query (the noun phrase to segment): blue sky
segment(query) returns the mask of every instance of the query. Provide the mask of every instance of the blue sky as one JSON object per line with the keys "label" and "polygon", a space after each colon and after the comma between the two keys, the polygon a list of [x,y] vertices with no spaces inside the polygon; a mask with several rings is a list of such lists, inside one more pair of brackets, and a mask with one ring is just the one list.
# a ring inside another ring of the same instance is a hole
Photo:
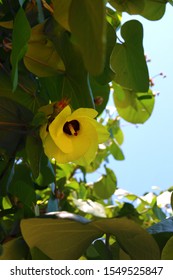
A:
{"label": "blue sky", "polygon": [[[161,93],[156,97],[155,106],[153,113],[149,120],[142,125],[136,126],[125,122],[124,120],[121,120],[121,125],[125,138],[122,147],[125,157],[125,161],[117,161],[111,158],[108,165],[116,174],[118,181],[118,187],[125,189],[130,192],[140,195],[152,190],[152,186],[157,186],[161,189],[158,191],[165,190],[173,185],[173,101],[173,55],[172,51],[173,41],[173,34],[172,30],[173,22],[173,8],[171,5],[167,5],[166,13],[162,19],[158,21],[149,21],[141,17],[131,16],[130,17],[126,14],[123,14],[124,21],[131,19],[138,19],[143,24],[144,30],[144,41],[143,41],[145,53],[152,61],[148,64],[150,76],[151,78],[161,72],[163,72],[166,78],[159,76],[154,80],[155,84],[153,90]],[[99,178],[99,173],[95,176]]]}

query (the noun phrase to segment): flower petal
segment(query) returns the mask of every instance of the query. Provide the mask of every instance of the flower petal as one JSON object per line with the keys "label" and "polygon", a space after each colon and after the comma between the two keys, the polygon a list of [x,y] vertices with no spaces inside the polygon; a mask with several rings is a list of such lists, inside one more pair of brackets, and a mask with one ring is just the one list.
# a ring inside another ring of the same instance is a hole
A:
{"label": "flower petal", "polygon": [[[90,164],[94,159],[98,148],[97,138],[96,134],[94,138],[93,136],[93,140],[95,141],[91,141],[90,143],[90,147],[85,154],[78,159],[74,161],[72,161],[79,165],[84,166],[86,166]],[[94,139],[95,137],[95,140]]]}
{"label": "flower petal", "polygon": [[66,134],[63,131],[63,127],[67,120],[66,120],[69,115],[71,114],[71,110],[70,106],[66,106],[56,117],[53,121],[49,126],[49,132],[54,142],[58,147],[64,151],[66,150],[67,154],[68,152],[72,152],[73,147],[72,146],[70,138],[66,137],[65,138]]}
{"label": "flower petal", "polygon": [[98,113],[95,109],[89,108],[80,108],[78,109],[73,112],[72,112],[71,116],[68,117],[68,121],[75,119],[79,119],[77,118],[81,116],[84,117],[95,118],[98,114]]}
{"label": "flower petal", "polygon": [[[110,135],[105,126],[104,126],[100,123],[95,120],[96,119],[87,118],[87,121],[91,123],[95,128],[98,135],[98,143],[103,143],[108,140],[108,139]],[[78,118],[79,123],[80,122],[83,122],[83,119],[87,117],[82,117]]]}

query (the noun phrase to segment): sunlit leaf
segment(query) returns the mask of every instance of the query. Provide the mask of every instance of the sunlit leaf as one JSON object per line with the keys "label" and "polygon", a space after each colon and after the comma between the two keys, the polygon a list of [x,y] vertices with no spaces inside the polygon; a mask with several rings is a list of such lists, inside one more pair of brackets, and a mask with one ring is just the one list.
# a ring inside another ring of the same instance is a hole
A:
{"label": "sunlit leaf", "polygon": [[155,100],[153,95],[151,91],[150,91],[146,93],[138,93],[133,91],[127,90],[129,89],[124,88],[117,84],[114,84],[114,92],[113,96],[115,105],[118,112],[121,117],[127,121],[133,123],[143,123],[151,116],[154,106]]}
{"label": "sunlit leaf", "polygon": [[100,204],[100,203],[92,201],[93,200],[86,200],[78,199],[74,199],[75,206],[81,211],[83,211],[85,213],[92,214],[93,216],[105,218],[106,216],[105,210],[103,206],[103,205]]}
{"label": "sunlit leaf", "polygon": [[122,17],[122,13],[120,12],[118,12],[111,8],[107,6],[106,9],[107,20],[114,28],[115,29],[119,27],[121,23]]}
{"label": "sunlit leaf", "polygon": [[116,160],[124,160],[125,158],[123,153],[121,149],[117,143],[115,142],[117,141],[112,141],[111,145],[110,145],[109,149],[111,153]]}

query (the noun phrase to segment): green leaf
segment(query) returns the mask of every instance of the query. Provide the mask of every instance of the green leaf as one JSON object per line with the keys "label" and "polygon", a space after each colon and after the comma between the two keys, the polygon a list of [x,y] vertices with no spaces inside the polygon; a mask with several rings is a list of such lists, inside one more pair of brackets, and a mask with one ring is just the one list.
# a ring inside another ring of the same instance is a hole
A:
{"label": "green leaf", "polygon": [[156,260],[159,259],[160,255],[159,249],[154,239],[140,226],[131,220],[124,218],[101,219],[85,224],[66,219],[51,219],[36,218],[32,219],[23,219],[21,222],[21,228],[22,234],[29,247],[32,248],[36,247],[50,258],[53,259],[79,259],[81,256],[92,242],[94,240],[106,233],[116,236],[117,241],[119,244],[132,259]]}
{"label": "green leaf", "polygon": [[63,97],[67,97],[66,93],[69,92],[68,95],[73,100],[74,95],[76,100],[77,99],[79,107],[94,107],[93,98],[91,90],[89,83],[89,79],[88,74],[84,66],[82,57],[80,52],[76,46],[71,43],[69,34],[54,22],[50,21],[45,28],[45,32],[50,39],[54,44],[57,51],[61,57],[64,63],[66,71],[64,76],[65,80],[65,87],[66,87]]}
{"label": "green leaf", "polygon": [[33,73],[39,77],[46,77],[54,75],[58,73],[63,73],[65,70],[64,64],[62,60],[56,51],[55,47],[54,46],[44,33],[44,23],[36,25],[32,28],[31,33],[30,40],[29,38],[27,52],[25,53],[24,60],[25,65],[29,71]]}
{"label": "green leaf", "polygon": [[166,214],[163,212],[161,208],[157,206],[157,201],[152,208],[153,212],[159,220],[162,220],[166,218]]}
{"label": "green leaf", "polygon": [[27,184],[23,181],[21,180],[17,180],[19,181],[13,182],[13,184],[10,184],[9,190],[9,194],[10,193],[18,198],[20,202],[24,203],[27,206],[33,206],[33,202],[34,203],[36,202],[36,198],[34,188],[31,186]]}
{"label": "green leaf", "polygon": [[0,86],[1,90],[0,93],[0,97],[3,96],[7,97],[12,100],[16,101],[23,106],[27,108],[31,111],[33,112],[37,111],[38,107],[38,104],[42,104],[42,100],[38,94],[37,93],[37,89],[35,84],[33,81],[33,79],[27,77],[23,77],[23,81],[22,81],[21,85],[16,88],[15,95],[12,91],[11,82],[9,76],[5,74],[6,73],[2,71],[4,70],[0,70]]}
{"label": "green leaf", "polygon": [[143,0],[145,1],[145,5],[144,8],[140,14],[142,16],[150,20],[158,20],[162,18],[165,12],[166,8],[167,1],[163,0],[156,1],[150,0]]}
{"label": "green leaf", "polygon": [[10,160],[10,156],[8,160],[4,165],[3,167],[0,162],[0,196],[2,196],[2,197],[7,195],[9,185],[11,181],[14,174],[13,163],[14,165],[14,159],[12,160]]}
{"label": "green leaf", "polygon": [[155,100],[153,95],[151,91],[144,93],[138,93],[133,91],[127,90],[129,89],[124,88],[117,84],[113,84],[114,90],[113,96],[115,105],[118,112],[121,117],[127,121],[133,123],[137,124],[138,123],[143,123],[148,120],[148,119],[151,115],[154,107]]}
{"label": "green leaf", "polygon": [[31,28],[25,14],[24,10],[21,8],[20,8],[15,18],[14,23],[12,39],[12,44],[13,46],[11,55],[12,69],[12,75],[13,87],[13,91],[15,91],[18,83],[18,64],[25,54],[27,50],[27,43],[30,37]]}
{"label": "green leaf", "polygon": [[161,258],[163,260],[173,260],[173,235],[167,242],[162,251]]}
{"label": "green leaf", "polygon": [[121,44],[117,43],[114,48],[111,57],[111,66],[116,75],[114,79],[117,83],[126,88],[130,90],[133,90],[137,92],[147,92],[149,88],[149,77],[148,70],[144,54],[144,51],[142,43],[143,37],[143,29],[142,24],[136,20],[132,20],[127,22],[122,26],[121,30],[121,34],[125,42]]}
{"label": "green leaf", "polygon": [[106,173],[106,175],[103,175],[100,180],[94,183],[93,190],[94,194],[98,197],[103,199],[107,199],[111,197],[115,191],[117,186],[117,181],[116,177],[114,173],[111,169],[105,167]]}
{"label": "green leaf", "polygon": [[86,251],[87,260],[88,259],[95,259],[108,260],[112,259],[111,256],[110,250],[109,249],[106,245],[102,240],[97,240],[92,244],[90,245]]}
{"label": "green leaf", "polygon": [[97,76],[94,76],[96,80],[96,81],[102,85],[104,85],[110,82],[111,82],[115,75],[115,74],[111,68],[110,65],[110,57],[116,41],[116,35],[115,30],[107,21],[106,34],[106,44],[105,55],[105,59],[104,68],[101,74]]}
{"label": "green leaf", "polygon": [[7,242],[2,246],[3,250],[1,257],[0,255],[0,260],[22,260],[27,258],[28,250],[29,252],[28,247],[23,239],[24,238],[18,237],[20,238],[15,238]]}
{"label": "green leaf", "polygon": [[3,253],[3,248],[1,244],[0,247],[0,258]]}
{"label": "green leaf", "polygon": [[126,1],[122,0],[116,1],[118,0],[109,0],[109,3],[116,9],[121,12],[126,12],[130,14],[138,14],[143,10],[144,6],[144,1],[146,0],[130,0]]}
{"label": "green leaf", "polygon": [[69,20],[69,11],[72,0],[54,0],[50,1],[52,2],[54,9],[53,17],[54,17],[57,22],[61,24],[66,30],[70,31]]}
{"label": "green leaf", "polygon": [[20,143],[22,143],[23,138],[27,131],[29,122],[32,118],[32,113],[24,107],[16,102],[7,98],[3,96],[0,96],[0,148],[5,150],[6,152],[7,150],[8,155],[14,155],[21,147],[20,148]]}
{"label": "green leaf", "polygon": [[36,247],[35,247],[30,250],[30,251],[32,258],[32,260],[50,260],[50,258],[46,255],[39,249]]}
{"label": "green leaf", "polygon": [[21,226],[22,234],[25,240],[30,248],[36,247],[49,257],[49,258],[62,260],[69,259],[78,259],[93,240],[102,234],[93,224],[84,224],[77,222],[69,220],[59,219],[49,219],[37,218],[35,219],[29,219],[21,221]]}
{"label": "green leaf", "polygon": [[108,103],[109,98],[110,88],[109,84],[99,84],[97,81],[97,79],[95,79],[92,77],[90,77],[90,84],[94,99],[95,103],[95,109],[97,110],[98,114],[101,114],[105,108],[107,103]]}
{"label": "green leaf", "polygon": [[54,182],[54,171],[52,166],[50,162],[47,157],[43,154],[42,154],[40,162],[40,170],[39,175],[36,179],[35,182],[40,186],[48,186],[50,183]]}
{"label": "green leaf", "polygon": [[69,13],[69,22],[72,34],[74,35],[75,40],[79,46],[80,50],[81,50],[85,65],[87,69],[91,74],[96,75],[100,74],[102,71],[104,66],[105,52],[106,35],[105,30],[106,32],[105,9],[105,1],[101,0],[85,0],[81,1],[77,0],[72,0]]}
{"label": "green leaf", "polygon": [[123,153],[121,149],[118,144],[117,144],[115,140],[113,140],[109,148],[110,151],[113,156],[116,160],[124,160],[125,158]]}
{"label": "green leaf", "polygon": [[114,30],[118,28],[120,26],[122,18],[122,13],[114,10],[114,9],[111,8],[107,6],[106,9],[106,15],[107,21],[111,24],[114,29]]}
{"label": "green leaf", "polygon": [[40,168],[40,163],[42,152],[43,152],[42,143],[40,139],[37,135],[28,135],[26,141],[26,152],[29,163],[33,176],[34,180],[35,179],[39,176]]}
{"label": "green leaf", "polygon": [[143,260],[147,260],[151,259],[155,260],[160,259],[160,254],[159,249],[156,242],[155,241],[152,236],[151,236],[141,227],[136,223],[129,219],[123,218],[116,218],[112,219],[107,219],[95,221],[95,226],[107,233],[108,233],[115,236],[117,241],[122,249],[132,258],[130,259]]}

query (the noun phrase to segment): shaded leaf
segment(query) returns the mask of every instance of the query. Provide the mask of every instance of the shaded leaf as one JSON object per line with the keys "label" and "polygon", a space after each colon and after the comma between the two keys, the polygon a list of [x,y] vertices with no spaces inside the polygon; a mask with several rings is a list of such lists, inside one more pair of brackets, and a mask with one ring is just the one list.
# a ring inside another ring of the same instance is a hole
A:
{"label": "shaded leaf", "polygon": [[39,95],[36,94],[36,86],[32,79],[26,78],[26,77],[22,79],[20,86],[19,88],[19,86],[16,88],[15,95],[12,91],[12,87],[10,79],[1,69],[0,71],[0,86],[1,90],[0,93],[0,97],[3,96],[7,97],[12,100],[16,101],[20,104],[27,108],[31,111],[33,112],[37,111],[38,107],[38,104],[42,102],[42,101]]}
{"label": "shaded leaf", "polygon": [[24,57],[24,61],[25,65],[29,71],[40,77],[45,77],[54,75],[60,72],[64,72],[65,71],[64,64],[57,52],[54,46],[44,33],[44,23],[36,25],[32,28],[31,32],[31,36],[28,42],[28,47]]}
{"label": "shaded leaf", "polygon": [[167,242],[162,251],[161,258],[163,260],[173,260],[173,237],[171,237]]}
{"label": "shaded leaf", "polygon": [[113,49],[116,42],[116,34],[114,28],[110,25],[112,24],[107,23],[106,30],[106,44],[105,55],[105,59],[104,68],[101,74],[97,76],[95,76],[96,81],[102,85],[106,84],[110,82],[111,82],[115,75],[115,74],[112,69],[110,65],[110,57]]}
{"label": "shaded leaf", "polygon": [[21,260],[26,259],[28,252],[28,247],[23,239],[24,238],[15,238],[11,240],[2,245],[3,250],[1,255],[0,256],[0,260]]}
{"label": "shaded leaf", "polygon": [[36,202],[36,198],[34,188],[31,186],[27,184],[21,180],[20,180],[16,182],[11,183],[9,189],[9,193],[10,193],[19,199],[19,201],[23,203],[27,206],[33,206],[33,202],[34,203]]}
{"label": "shaded leaf", "polygon": [[34,179],[35,179],[39,176],[40,168],[40,164],[41,156],[43,152],[42,143],[40,139],[37,135],[28,135],[26,139],[26,152],[29,163],[32,173]]}
{"label": "shaded leaf", "polygon": [[162,18],[165,12],[166,8],[166,6],[167,2],[164,0],[157,1],[149,0],[144,0],[145,4],[144,8],[140,14],[144,17],[150,20],[158,20]]}
{"label": "shaded leaf", "polygon": [[39,249],[36,247],[35,247],[30,250],[30,251],[32,258],[32,260],[50,260],[50,258]]}
{"label": "shaded leaf", "polygon": [[50,258],[63,260],[68,259],[78,259],[93,240],[102,234],[98,229],[93,226],[93,224],[82,224],[78,222],[68,220],[60,219],[29,219],[21,221],[21,228],[23,236],[30,248],[36,247],[40,250]]}
{"label": "shaded leaf", "polygon": [[[57,51],[61,57],[64,63],[66,71],[65,74],[65,79],[66,85],[70,92],[72,97],[75,96],[77,100],[80,107],[94,107],[93,98],[89,82],[88,74],[84,66],[80,51],[71,43],[69,34],[54,22],[50,21],[47,25],[45,31],[47,35],[54,44]],[[66,95],[62,96],[66,98]]]}
{"label": "shaded leaf", "polygon": [[111,219],[99,220],[94,223],[96,227],[98,227],[101,231],[101,229],[107,233],[111,234],[116,236],[116,240],[117,240],[120,246],[131,258],[131,259],[142,260],[152,259],[155,260],[160,259],[160,254],[159,249],[156,242],[155,241],[152,236],[151,236],[141,227],[136,223],[129,219],[123,218],[119,218],[115,219]]}
{"label": "shaded leaf", "polygon": [[24,10],[21,8],[20,8],[15,18],[14,23],[12,39],[12,44],[13,46],[11,55],[12,69],[12,76],[13,86],[13,90],[14,92],[16,88],[18,83],[18,62],[22,59],[25,54],[27,50],[27,43],[30,37],[31,28],[25,14]]}
{"label": "shaded leaf", "polygon": [[7,154],[11,155],[19,150],[23,137],[26,133],[28,128],[28,124],[29,122],[32,118],[32,113],[24,107],[18,103],[4,96],[0,96],[0,148],[5,150],[9,153]]}
{"label": "shaded leaf", "polygon": [[52,0],[53,5],[54,9],[53,17],[54,17],[56,21],[60,23],[66,30],[70,31],[69,20],[69,11],[72,0]]}
{"label": "shaded leaf", "polygon": [[73,34],[78,45],[81,51],[86,69],[93,75],[97,75],[101,73],[103,69],[104,65],[105,54],[106,32],[105,34],[106,29],[105,12],[105,1],[101,0],[86,0],[80,1],[76,0],[72,0],[69,13],[69,22],[72,34]]}
{"label": "shaded leaf", "polygon": [[109,3],[116,9],[121,12],[126,12],[130,14],[140,14],[140,11],[141,13],[144,7],[144,1],[146,0],[130,0],[126,1],[120,0],[121,1],[113,0],[109,0]]}
{"label": "shaded leaf", "polygon": [[95,259],[108,260],[112,259],[111,256],[110,250],[109,249],[106,245],[102,240],[97,240],[87,248],[86,253],[87,259]]}
{"label": "shaded leaf", "polygon": [[149,87],[149,77],[148,70],[144,54],[144,51],[142,43],[143,37],[143,29],[142,24],[136,20],[132,20],[127,22],[122,26],[121,30],[121,34],[125,42],[121,44],[117,43],[114,47],[111,57],[111,66],[116,74],[114,79],[117,83],[126,88],[130,90],[133,90],[137,92],[144,92],[148,91]]}
{"label": "shaded leaf", "polygon": [[1,20],[0,25],[0,26],[8,29],[13,29],[13,21],[6,21],[2,22]]}
{"label": "shaded leaf", "polygon": [[107,199],[111,197],[115,191],[117,186],[117,181],[116,177],[114,173],[111,169],[105,167],[106,171],[106,175],[103,175],[101,178],[101,179],[94,183],[93,187],[93,191],[96,196],[103,199]]}
{"label": "shaded leaf", "polygon": [[160,254],[158,246],[152,237],[142,228],[134,222],[125,218],[102,219],[85,224],[65,219],[46,219],[37,218],[33,219],[26,219],[21,221],[21,228],[23,236],[30,248],[36,247],[49,257],[53,259],[76,259],[80,258],[92,241],[100,237],[105,233],[115,235],[118,242],[123,249],[130,255],[132,259],[152,259],[154,260],[159,259]]}
{"label": "shaded leaf", "polygon": [[52,166],[50,162],[47,157],[43,154],[42,155],[40,161],[40,170],[39,175],[36,179],[35,182],[40,186],[47,186],[51,183],[54,182],[54,171]]}

